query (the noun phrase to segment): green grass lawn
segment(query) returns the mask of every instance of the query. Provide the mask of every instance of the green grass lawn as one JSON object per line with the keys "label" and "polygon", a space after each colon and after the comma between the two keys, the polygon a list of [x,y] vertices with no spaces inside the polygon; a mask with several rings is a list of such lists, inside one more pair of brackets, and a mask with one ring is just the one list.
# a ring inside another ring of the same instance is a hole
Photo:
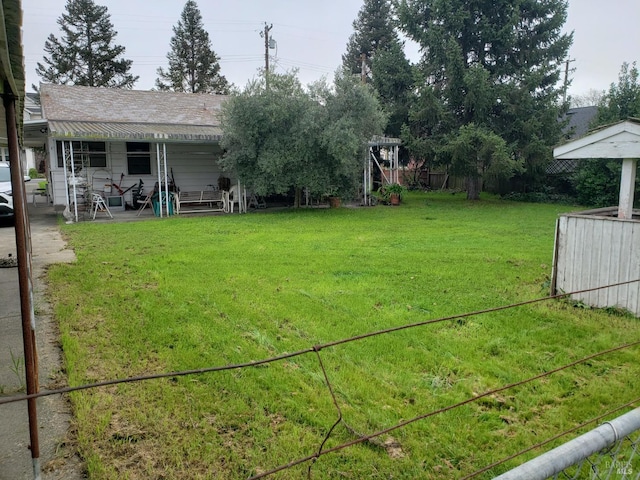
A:
{"label": "green grass lawn", "polygon": [[[513,203],[490,198],[472,204],[459,195],[410,193],[401,207],[318,209],[124,223],[80,224],[62,227],[79,260],[73,265],[56,265],[49,270],[49,291],[59,323],[70,385],[117,378],[222,365],[258,360],[377,330],[523,301],[548,295],[556,217],[566,206]],[[114,386],[73,393],[78,447],[92,479],[242,479],[314,453],[338,416],[315,353],[257,367]],[[589,355],[640,338],[640,321],[630,316],[576,307],[566,301],[551,301],[401,331],[321,350],[320,354],[346,423],[337,426],[324,449],[357,439],[356,433],[369,434],[493,389],[531,377]],[[491,396],[318,459],[313,466],[313,479],[459,478],[636,398],[640,351],[634,348],[601,357],[535,382]],[[306,463],[270,477],[282,479],[306,478]],[[536,453],[493,469],[479,478],[490,478]]]}

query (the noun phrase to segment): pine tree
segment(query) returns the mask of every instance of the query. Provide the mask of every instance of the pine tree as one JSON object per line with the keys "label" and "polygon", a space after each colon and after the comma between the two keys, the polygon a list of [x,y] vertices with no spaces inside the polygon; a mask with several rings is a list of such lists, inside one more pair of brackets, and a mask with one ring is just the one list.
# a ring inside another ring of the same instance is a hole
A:
{"label": "pine tree", "polygon": [[[529,187],[544,171],[544,166],[551,158],[552,146],[560,139],[561,129],[558,120],[563,108],[560,80],[563,63],[573,36],[561,32],[567,13],[567,0],[418,0],[401,0],[398,7],[399,21],[407,35],[420,44],[424,53],[421,65],[424,84],[420,86],[419,97],[437,101],[439,107],[413,111],[410,116],[430,131],[438,133],[442,144],[463,126],[473,123],[498,135],[509,145],[512,157],[527,166],[520,183]],[[424,113],[437,110],[438,118],[425,118]],[[419,107],[425,104],[418,98],[413,104]],[[409,140],[420,145],[419,138]],[[515,172],[504,172],[507,177]]]}
{"label": "pine tree", "polygon": [[393,14],[390,0],[366,0],[353,24],[354,32],[349,39],[346,52],[343,56],[343,69],[350,73],[359,75],[374,86],[380,96],[381,101],[389,115],[389,121],[384,133],[393,136],[399,136],[402,124],[407,121],[408,109],[408,96],[413,80],[412,68],[406,56],[393,23]]}
{"label": "pine tree", "polygon": [[170,90],[178,92],[228,94],[230,87],[225,77],[220,74],[219,58],[212,49],[208,33],[204,29],[201,14],[194,0],[188,0],[186,3],[177,25],[173,27],[174,36],[170,40],[171,49],[167,56],[169,67],[167,72],[160,67],[157,71],[156,87],[160,90]]}
{"label": "pine tree", "polygon": [[98,87],[132,88],[139,77],[129,73],[133,61],[121,58],[125,51],[125,47],[113,44],[117,34],[107,12],[107,7],[97,5],[91,0],[67,0],[66,10],[57,21],[64,35],[59,39],[51,33],[45,43],[44,49],[47,55],[42,57],[44,62],[37,64],[36,72],[44,82],[56,84],[69,84]]}
{"label": "pine tree", "polygon": [[385,48],[394,43],[399,43],[398,36],[393,26],[391,6],[389,0],[366,0],[358,14],[357,18],[353,23],[354,32],[348,40],[346,53],[342,57],[344,68],[352,74],[361,74],[363,70],[363,58],[365,63],[364,67],[365,73],[369,76],[371,69],[371,63],[376,51]]}

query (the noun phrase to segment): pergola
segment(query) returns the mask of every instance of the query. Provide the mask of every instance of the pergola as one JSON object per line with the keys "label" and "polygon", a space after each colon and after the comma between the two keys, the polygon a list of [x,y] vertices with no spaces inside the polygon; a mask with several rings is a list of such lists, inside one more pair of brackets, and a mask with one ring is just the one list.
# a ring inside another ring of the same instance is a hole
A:
{"label": "pergola", "polygon": [[[373,173],[374,165],[379,169],[386,183],[399,183],[399,148],[402,142],[399,138],[376,136],[368,143],[368,149],[367,156],[364,167],[363,188],[363,205],[371,205],[371,196],[373,181]],[[386,176],[383,169],[374,153],[374,149],[387,149],[390,164],[389,177]]]}

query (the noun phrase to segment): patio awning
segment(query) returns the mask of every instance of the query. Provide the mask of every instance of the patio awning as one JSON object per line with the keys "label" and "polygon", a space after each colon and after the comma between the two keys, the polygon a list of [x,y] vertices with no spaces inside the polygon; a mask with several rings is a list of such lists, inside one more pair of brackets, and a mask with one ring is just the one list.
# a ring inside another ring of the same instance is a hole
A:
{"label": "patio awning", "polygon": [[117,140],[171,142],[218,143],[222,137],[220,127],[214,126],[180,125],[140,123],[88,122],[63,121],[53,120],[48,122],[49,136],[56,139]]}

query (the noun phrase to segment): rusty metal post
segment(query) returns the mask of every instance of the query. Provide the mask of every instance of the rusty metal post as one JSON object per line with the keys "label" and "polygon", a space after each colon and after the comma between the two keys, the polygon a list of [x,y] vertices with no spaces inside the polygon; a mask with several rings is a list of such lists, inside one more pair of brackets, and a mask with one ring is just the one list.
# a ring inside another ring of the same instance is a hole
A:
{"label": "rusty metal post", "polygon": [[[38,367],[35,337],[35,316],[33,306],[33,288],[31,270],[31,255],[30,232],[23,173],[20,158],[15,99],[13,95],[5,94],[3,100],[5,111],[13,197],[14,201],[15,229],[18,266],[21,312],[27,394],[38,393]],[[39,447],[37,409],[37,399],[29,399],[27,402],[31,453],[34,477],[36,480],[40,479]],[[10,92],[9,86],[5,85],[5,91]]]}

